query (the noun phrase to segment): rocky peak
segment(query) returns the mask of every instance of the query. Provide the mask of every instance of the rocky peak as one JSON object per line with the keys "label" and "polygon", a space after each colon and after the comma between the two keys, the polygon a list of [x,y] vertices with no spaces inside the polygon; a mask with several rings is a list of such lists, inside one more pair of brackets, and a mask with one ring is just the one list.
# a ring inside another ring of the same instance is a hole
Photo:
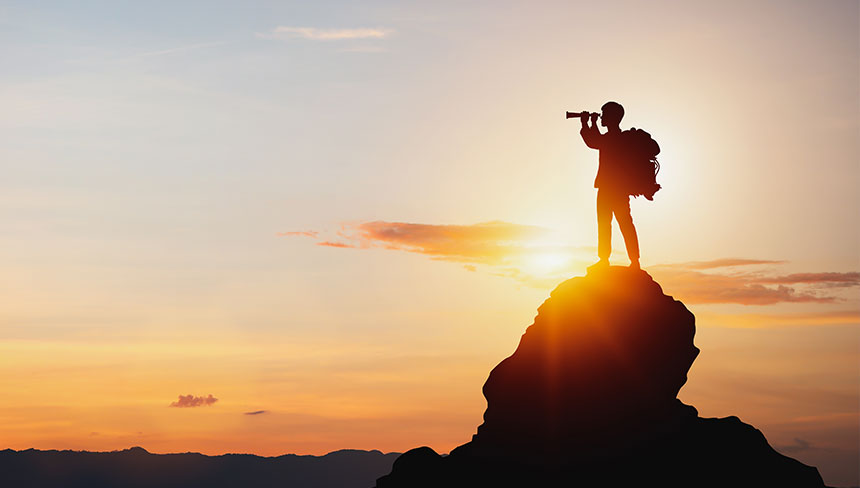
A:
{"label": "rocky peak", "polygon": [[663,293],[662,289],[645,271],[609,266],[561,283],[540,307],[532,325],[527,328],[514,353],[494,367],[482,389],[488,403],[483,422],[471,440],[442,458],[427,446],[411,450],[396,460],[391,474],[377,480],[377,488],[448,486],[454,487],[573,486],[769,486],[824,487],[817,470],[775,452],[759,431],[734,417],[701,419],[694,407],[682,404],[676,397],[699,350],[694,344],[695,317],[682,303]]}

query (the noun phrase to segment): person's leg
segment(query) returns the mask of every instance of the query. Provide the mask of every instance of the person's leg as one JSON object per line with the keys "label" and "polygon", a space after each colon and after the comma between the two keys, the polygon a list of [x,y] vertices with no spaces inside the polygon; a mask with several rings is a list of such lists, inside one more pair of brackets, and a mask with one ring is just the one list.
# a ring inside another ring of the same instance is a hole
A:
{"label": "person's leg", "polygon": [[598,255],[601,262],[608,262],[611,252],[611,232],[612,216],[613,212],[612,207],[612,202],[609,194],[604,190],[598,190],[597,201],[598,246]]}
{"label": "person's leg", "polygon": [[639,267],[639,250],[638,239],[635,227],[632,218],[629,201],[629,195],[618,195],[613,201],[613,211],[617,220],[624,239],[628,255],[631,262],[631,267]]}

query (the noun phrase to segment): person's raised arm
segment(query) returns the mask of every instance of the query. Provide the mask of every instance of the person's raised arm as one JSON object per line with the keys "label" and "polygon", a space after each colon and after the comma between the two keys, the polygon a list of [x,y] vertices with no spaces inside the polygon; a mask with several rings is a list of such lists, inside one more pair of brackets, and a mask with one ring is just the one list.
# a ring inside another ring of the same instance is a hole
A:
{"label": "person's raised arm", "polygon": [[[591,114],[587,112],[582,112],[580,115],[582,126],[580,133],[586,145],[593,149],[599,149],[601,135],[596,122],[599,114],[595,113]],[[588,125],[589,116],[591,119],[591,126]]]}
{"label": "person's raised arm", "polygon": [[590,116],[589,112],[584,111],[580,113],[580,117],[582,126],[582,129],[589,129],[588,121]]}

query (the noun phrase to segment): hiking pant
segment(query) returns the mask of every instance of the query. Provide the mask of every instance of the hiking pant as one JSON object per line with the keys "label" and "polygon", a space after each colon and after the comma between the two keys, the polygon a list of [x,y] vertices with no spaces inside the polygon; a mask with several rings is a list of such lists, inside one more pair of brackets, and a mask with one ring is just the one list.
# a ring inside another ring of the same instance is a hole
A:
{"label": "hiking pant", "polygon": [[614,213],[622,233],[627,250],[628,256],[631,261],[640,259],[637,234],[632,219],[629,202],[629,195],[603,189],[599,189],[597,197],[598,245],[598,255],[600,259],[608,259],[611,253],[612,219]]}

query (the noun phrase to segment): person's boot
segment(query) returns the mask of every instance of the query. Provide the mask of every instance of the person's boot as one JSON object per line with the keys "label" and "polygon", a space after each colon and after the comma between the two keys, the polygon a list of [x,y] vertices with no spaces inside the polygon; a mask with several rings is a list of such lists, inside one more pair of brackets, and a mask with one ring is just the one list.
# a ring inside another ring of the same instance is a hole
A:
{"label": "person's boot", "polygon": [[587,268],[588,271],[592,271],[607,268],[609,267],[609,263],[608,259],[604,258],[601,258],[598,262],[592,265]]}
{"label": "person's boot", "polygon": [[633,259],[635,260],[631,260],[631,262],[629,266],[630,269],[640,270],[641,269],[639,259]]}

